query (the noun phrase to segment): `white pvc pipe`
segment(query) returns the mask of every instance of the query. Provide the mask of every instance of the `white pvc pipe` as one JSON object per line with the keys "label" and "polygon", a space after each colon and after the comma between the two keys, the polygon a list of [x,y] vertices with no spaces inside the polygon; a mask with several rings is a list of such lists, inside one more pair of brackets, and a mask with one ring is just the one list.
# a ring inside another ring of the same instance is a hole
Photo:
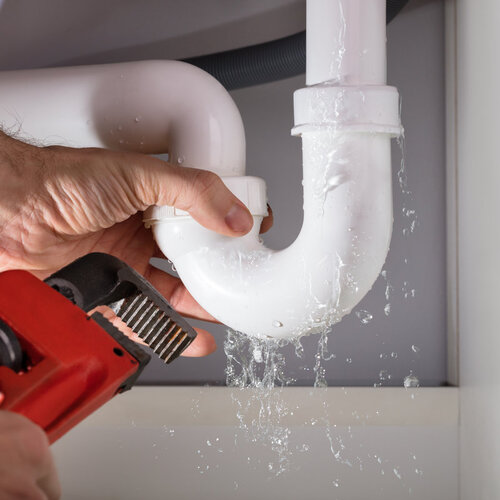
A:
{"label": "white pvc pipe", "polygon": [[259,241],[258,222],[250,234],[237,239],[216,235],[192,221],[181,220],[156,223],[153,228],[158,245],[174,263],[181,278],[197,301],[217,318],[233,328],[255,336],[290,337],[325,330],[353,308],[372,286],[385,260],[392,228],[392,203],[390,157],[390,140],[388,136],[372,134],[339,134],[329,129],[303,135],[304,149],[304,223],[298,239],[287,249],[277,252],[265,248]]}
{"label": "white pvc pipe", "polygon": [[307,5],[307,74],[306,85],[313,85],[325,82],[343,85],[373,84],[380,85],[385,83],[386,75],[386,52],[385,48],[386,28],[386,0],[308,0]]}
{"label": "white pvc pipe", "polygon": [[223,176],[243,175],[245,170],[245,138],[243,125],[238,109],[223,87],[212,77],[196,67],[178,61],[146,61],[142,62],[76,67],[0,72],[0,126],[20,138],[45,145],[58,144],[79,147],[103,147],[154,154],[169,153],[172,162],[214,171]]}
{"label": "white pvc pipe", "polygon": [[[226,184],[250,207],[256,221],[251,232],[242,238],[229,238],[204,229],[185,213],[166,207],[156,207],[146,217],[164,254],[172,260],[191,294],[208,312],[227,325],[251,335],[276,338],[293,337],[326,329],[350,311],[372,286],[386,258],[392,226],[390,138],[400,133],[397,90],[385,85],[385,3],[381,0],[308,0],[308,51],[313,64],[308,64],[308,82],[319,84],[295,92],[295,135],[302,135],[304,167],[304,225],[295,243],[278,253],[263,246],[257,233],[266,209],[262,181],[244,176],[244,137],[241,119],[231,98],[213,78],[185,64],[172,62],[151,62],[0,74],[0,120],[6,127],[20,127],[20,135],[45,142],[84,146],[104,146],[152,153],[169,152],[174,160],[181,157],[185,165],[209,169],[225,177]],[[342,26],[338,26],[335,13],[342,12]]]}

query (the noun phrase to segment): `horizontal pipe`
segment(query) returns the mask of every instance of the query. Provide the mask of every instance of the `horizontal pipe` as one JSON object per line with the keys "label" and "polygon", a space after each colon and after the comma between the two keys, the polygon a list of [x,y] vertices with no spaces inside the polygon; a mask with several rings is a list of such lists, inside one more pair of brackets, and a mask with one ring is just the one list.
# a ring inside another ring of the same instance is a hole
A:
{"label": "horizontal pipe", "polygon": [[104,147],[117,150],[134,151],[150,154],[168,153],[172,162],[214,171],[223,176],[245,175],[245,141],[244,128],[238,109],[221,84],[205,72],[189,64],[175,61],[144,61],[139,62],[102,65],[0,72],[0,127],[22,139],[44,145],[59,144],[76,147]]}

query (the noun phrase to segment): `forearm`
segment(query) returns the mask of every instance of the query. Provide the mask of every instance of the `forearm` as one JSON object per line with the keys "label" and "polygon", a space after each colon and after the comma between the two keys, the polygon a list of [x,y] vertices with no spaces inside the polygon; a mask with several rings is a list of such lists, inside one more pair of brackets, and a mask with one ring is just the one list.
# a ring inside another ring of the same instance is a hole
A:
{"label": "forearm", "polygon": [[0,131],[0,271],[18,267],[19,263],[19,255],[23,253],[21,249],[21,243],[26,235],[25,221],[29,220],[32,209],[30,205],[29,194],[36,183],[36,174],[38,167],[35,148],[15,139]]}

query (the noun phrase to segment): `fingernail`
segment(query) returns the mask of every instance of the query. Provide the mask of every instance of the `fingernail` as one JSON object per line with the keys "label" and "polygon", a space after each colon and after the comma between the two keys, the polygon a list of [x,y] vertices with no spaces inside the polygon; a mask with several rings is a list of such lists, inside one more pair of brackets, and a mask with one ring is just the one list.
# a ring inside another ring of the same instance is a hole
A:
{"label": "fingernail", "polygon": [[238,204],[234,204],[229,211],[225,217],[225,221],[228,227],[233,231],[239,233],[247,233],[252,228],[253,224],[253,218],[245,208]]}

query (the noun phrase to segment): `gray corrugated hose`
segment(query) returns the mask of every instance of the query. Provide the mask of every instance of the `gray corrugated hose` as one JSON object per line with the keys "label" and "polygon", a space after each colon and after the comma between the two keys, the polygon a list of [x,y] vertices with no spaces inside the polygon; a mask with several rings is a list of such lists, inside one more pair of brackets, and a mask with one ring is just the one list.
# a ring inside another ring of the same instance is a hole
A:
{"label": "gray corrugated hose", "polygon": [[[220,81],[226,89],[231,90],[270,82],[287,78],[305,73],[306,57],[306,35],[305,31],[280,39],[247,47],[186,59],[185,61],[206,71]],[[387,24],[391,21],[410,0],[387,0]]]}

